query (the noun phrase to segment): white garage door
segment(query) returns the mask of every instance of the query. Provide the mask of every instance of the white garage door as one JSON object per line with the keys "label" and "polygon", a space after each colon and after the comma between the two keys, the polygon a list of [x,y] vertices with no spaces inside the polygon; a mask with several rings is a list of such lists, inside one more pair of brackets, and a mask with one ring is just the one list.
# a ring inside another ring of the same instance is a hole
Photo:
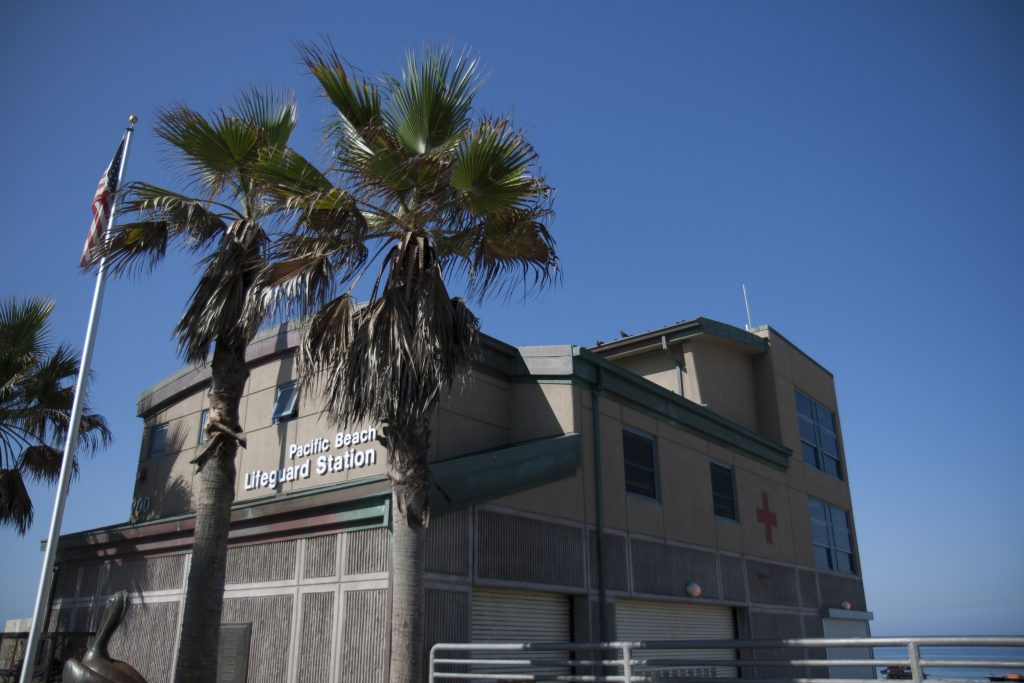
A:
{"label": "white garage door", "polygon": [[[860,619],[842,619],[824,618],[823,623],[824,638],[864,638],[869,636],[868,621]],[[871,648],[826,648],[827,659],[871,659],[873,654]],[[873,667],[868,667],[830,667],[830,677],[835,678],[856,678],[867,679],[876,677]]]}
{"label": "white garage door", "polygon": [[[472,643],[501,642],[571,642],[571,604],[569,596],[555,593],[536,592],[500,589],[485,589],[475,588],[473,594],[471,627]],[[530,667],[529,673],[554,674],[567,674],[569,669],[562,667],[542,667]],[[532,653],[529,658],[536,660],[568,658],[568,652]],[[505,673],[513,673],[516,669],[499,669]]]}
{"label": "white garage door", "polygon": [[[616,640],[730,640],[735,638],[735,624],[733,611],[730,607],[632,600],[616,600]],[[735,650],[711,649],[696,650],[642,651],[643,655],[649,658],[734,660],[736,656]],[[736,667],[722,666],[701,666],[686,670],[665,673],[697,675],[704,677],[737,677]]]}

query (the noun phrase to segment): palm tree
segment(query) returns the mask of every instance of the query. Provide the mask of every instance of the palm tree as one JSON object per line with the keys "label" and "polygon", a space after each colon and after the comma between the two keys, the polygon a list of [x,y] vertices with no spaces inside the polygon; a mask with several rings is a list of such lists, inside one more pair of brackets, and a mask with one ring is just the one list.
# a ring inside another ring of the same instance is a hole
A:
{"label": "palm tree", "polygon": [[297,119],[292,99],[253,90],[240,96],[232,107],[215,111],[209,118],[181,105],[160,111],[155,131],[184,168],[195,197],[144,183],[130,185],[124,211],[138,219],[116,228],[105,251],[112,274],[130,274],[157,264],[172,242],[198,258],[199,280],[174,331],[182,357],[190,363],[211,363],[211,381],[207,441],[194,462],[200,474],[193,548],[175,676],[177,682],[214,681],[225,575],[228,531],[236,481],[235,459],[238,447],[247,443],[239,419],[239,406],[248,373],[244,352],[267,313],[256,278],[265,265],[278,223],[274,206],[261,189],[253,174],[254,163],[269,149],[286,146]]}
{"label": "palm tree", "polygon": [[[49,340],[48,319],[54,308],[53,303],[37,297],[20,302],[10,298],[0,301],[0,524],[13,526],[23,536],[33,521],[33,506],[24,482],[25,475],[37,481],[55,482],[59,477],[63,457],[62,448],[67,435],[74,398],[74,383],[79,371],[79,359],[67,345],[52,346]],[[111,434],[104,418],[96,414],[84,413],[80,420],[77,447],[91,450],[111,442]],[[73,465],[77,472],[77,457]]]}
{"label": "palm tree", "polygon": [[[445,280],[458,279],[471,299],[543,287],[559,277],[553,241],[547,230],[553,193],[536,171],[536,153],[506,117],[473,118],[473,100],[479,86],[476,62],[443,51],[408,57],[404,73],[375,81],[353,75],[331,48],[303,47],[303,58],[336,111],[328,127],[336,164],[325,175],[296,154],[280,149],[261,160],[260,173],[280,202],[297,214],[296,231],[282,242],[286,257],[264,274],[268,281],[293,294],[301,292],[303,306],[312,314],[300,357],[304,381],[322,392],[328,413],[341,422],[376,418],[383,426],[389,477],[393,486],[391,680],[406,683],[422,678],[424,531],[429,522],[427,457],[431,418],[442,396],[454,383],[467,379],[477,348],[479,322],[462,299],[450,297]],[[357,307],[351,288],[367,273],[375,281],[368,300]],[[357,208],[336,220],[339,207]]]}

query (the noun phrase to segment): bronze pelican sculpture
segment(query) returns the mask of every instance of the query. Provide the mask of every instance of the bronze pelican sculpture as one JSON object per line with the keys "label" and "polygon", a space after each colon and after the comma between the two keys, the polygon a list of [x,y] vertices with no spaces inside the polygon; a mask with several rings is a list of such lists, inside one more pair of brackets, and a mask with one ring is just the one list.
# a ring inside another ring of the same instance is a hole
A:
{"label": "bronze pelican sculpture", "polygon": [[107,650],[109,640],[122,618],[127,607],[128,597],[126,591],[121,591],[109,596],[93,643],[80,661],[73,658],[66,660],[61,679],[65,683],[146,683],[144,677],[130,665],[124,662],[111,659]]}

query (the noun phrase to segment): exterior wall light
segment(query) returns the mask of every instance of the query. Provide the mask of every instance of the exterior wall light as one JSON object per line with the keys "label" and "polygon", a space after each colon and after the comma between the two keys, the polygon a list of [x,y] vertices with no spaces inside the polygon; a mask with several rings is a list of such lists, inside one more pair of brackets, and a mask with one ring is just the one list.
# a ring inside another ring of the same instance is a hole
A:
{"label": "exterior wall light", "polygon": [[702,588],[699,584],[694,582],[687,585],[686,587],[686,591],[689,596],[693,598],[699,597],[702,593]]}

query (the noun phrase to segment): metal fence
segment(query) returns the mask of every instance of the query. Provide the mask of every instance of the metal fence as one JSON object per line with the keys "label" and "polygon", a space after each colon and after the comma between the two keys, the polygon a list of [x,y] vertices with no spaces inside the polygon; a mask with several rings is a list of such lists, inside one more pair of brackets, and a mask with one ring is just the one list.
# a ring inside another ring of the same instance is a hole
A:
{"label": "metal fence", "polygon": [[[1024,648],[1024,637],[908,637],[904,638],[852,638],[756,640],[657,640],[596,643],[513,643],[437,644],[430,650],[428,682],[457,680],[488,681],[558,681],[646,683],[667,682],[684,678],[692,682],[737,683],[754,679],[764,683],[864,683],[882,678],[921,681],[1001,680],[993,672],[1024,672],[1024,658],[991,657],[991,648]],[[941,658],[922,656],[922,648],[956,648],[963,656]],[[936,669],[970,669],[969,677],[937,677],[927,672]],[[901,648],[902,654],[896,657],[875,658],[874,648]],[[1024,682],[1012,674],[1004,680]],[[706,656],[712,650],[716,657]]]}
{"label": "metal fence", "polygon": [[[95,634],[92,632],[68,632],[64,633],[43,633],[33,677],[33,681],[60,681],[63,663],[70,657],[81,658],[87,649],[89,640]],[[0,683],[14,683],[19,680],[28,632],[0,632]]]}

